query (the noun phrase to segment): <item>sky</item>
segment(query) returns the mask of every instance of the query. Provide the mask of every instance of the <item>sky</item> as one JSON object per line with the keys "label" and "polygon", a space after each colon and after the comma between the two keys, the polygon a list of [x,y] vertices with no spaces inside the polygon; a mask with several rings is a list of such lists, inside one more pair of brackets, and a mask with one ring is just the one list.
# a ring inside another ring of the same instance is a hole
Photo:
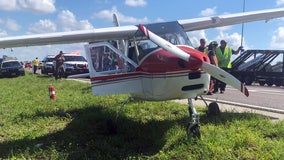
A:
{"label": "sky", "polygon": [[[112,14],[117,13],[119,19],[120,25],[132,25],[153,23],[195,18],[216,16],[226,14],[243,12],[243,10],[250,11],[279,8],[284,7],[284,0],[204,0],[200,1],[194,0],[177,0],[173,1],[169,0],[0,0],[0,38],[4,37],[45,33],[91,29],[109,27],[113,27]],[[277,19],[273,19],[267,22],[263,21],[253,22],[229,26],[189,32],[188,35],[194,47],[198,46],[200,38],[204,38],[209,42],[215,40],[218,42],[224,38],[233,49],[237,49],[241,44],[243,34],[243,43],[244,49],[284,49],[284,18]],[[0,56],[5,55],[16,57],[21,61],[30,61],[38,57],[41,61],[46,55],[53,54],[57,54],[60,50],[67,52],[80,51],[84,57],[84,43],[75,43],[77,44],[53,45],[0,49]]]}

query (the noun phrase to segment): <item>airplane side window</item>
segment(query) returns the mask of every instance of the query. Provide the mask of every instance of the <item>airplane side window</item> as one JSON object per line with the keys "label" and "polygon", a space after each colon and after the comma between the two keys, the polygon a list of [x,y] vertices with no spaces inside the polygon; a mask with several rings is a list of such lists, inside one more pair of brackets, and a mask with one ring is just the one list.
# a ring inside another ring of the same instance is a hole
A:
{"label": "airplane side window", "polygon": [[94,66],[95,71],[99,72],[102,71],[102,59],[104,52],[104,47],[102,46],[98,46],[100,47],[94,47],[90,48],[90,52],[92,61],[93,68]]}
{"label": "airplane side window", "polygon": [[113,70],[120,70],[124,68],[123,66],[124,60],[118,55],[110,49],[105,46],[97,46],[99,47],[94,47],[90,48],[92,63],[93,67],[96,72],[101,72]]}

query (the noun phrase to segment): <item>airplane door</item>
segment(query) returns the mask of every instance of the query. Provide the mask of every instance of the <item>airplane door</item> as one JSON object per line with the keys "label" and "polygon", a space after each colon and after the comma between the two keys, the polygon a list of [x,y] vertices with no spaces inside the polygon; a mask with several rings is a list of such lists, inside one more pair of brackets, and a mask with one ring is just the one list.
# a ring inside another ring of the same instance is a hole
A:
{"label": "airplane door", "polygon": [[135,70],[137,64],[114,46],[113,43],[107,42],[99,42],[97,43],[92,43],[85,46],[86,56],[88,61],[93,93],[95,95],[117,94],[128,93],[134,93],[141,92],[142,88],[141,83],[141,78]]}

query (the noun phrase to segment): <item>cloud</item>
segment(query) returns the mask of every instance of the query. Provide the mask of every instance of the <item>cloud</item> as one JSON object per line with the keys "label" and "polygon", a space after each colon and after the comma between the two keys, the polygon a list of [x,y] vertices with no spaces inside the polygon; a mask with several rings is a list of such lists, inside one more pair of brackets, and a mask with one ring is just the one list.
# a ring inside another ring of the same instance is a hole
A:
{"label": "cloud", "polygon": [[64,31],[81,30],[93,29],[94,28],[91,23],[87,20],[77,20],[76,17],[71,11],[67,10],[64,10],[60,12],[58,16],[58,23],[62,29]]}
{"label": "cloud", "polygon": [[55,4],[55,0],[40,0],[42,1],[36,0],[18,0],[18,2],[20,6],[20,8],[27,10],[36,11],[36,12],[45,13],[52,13],[56,11],[55,5],[53,4]]}
{"label": "cloud", "polygon": [[276,31],[275,30],[271,40],[270,47],[274,49],[283,49],[284,47],[284,27],[279,27]]}
{"label": "cloud", "polygon": [[56,30],[56,26],[52,21],[45,19],[46,20],[41,20],[36,23],[31,25],[28,30],[29,30],[29,34],[36,33],[48,33],[55,32]]}
{"label": "cloud", "polygon": [[[236,50],[241,45],[241,41],[242,37],[241,34],[235,32],[231,34],[223,32],[224,31],[220,31],[218,35],[215,39],[216,39],[218,43],[222,40],[226,40],[227,41],[227,45],[231,47]],[[246,44],[245,39],[244,37],[243,39],[243,45],[244,49],[249,49],[249,46]]]}
{"label": "cloud", "polygon": [[18,24],[17,24],[15,20],[11,19],[7,18],[9,19],[4,20],[0,19],[0,24],[4,26],[5,29],[13,31],[17,31],[22,27]]}
{"label": "cloud", "polygon": [[[205,38],[207,43],[206,42],[207,46],[211,41],[217,41],[219,44],[222,39],[223,39],[227,41],[228,42],[228,46],[232,47],[235,51],[241,44],[242,35],[241,37],[241,35],[235,32],[231,34],[228,33],[223,31],[224,30],[219,30],[219,31],[215,37],[214,35],[210,37],[207,35],[206,34],[206,30],[199,30],[201,31],[196,31],[188,32],[187,34],[191,42],[193,47],[198,47],[200,44],[199,40],[201,39],[199,38]],[[250,48],[248,44],[247,45],[244,37],[243,39],[243,45],[244,49],[248,49]],[[284,29],[283,30],[284,32]]]}
{"label": "cloud", "polygon": [[0,3],[0,10],[9,11],[16,10],[17,8],[17,0],[1,0]]}
{"label": "cloud", "polygon": [[284,0],[277,0],[276,3],[278,6],[281,5],[283,5],[284,4]]}
{"label": "cloud", "polygon": [[121,23],[129,23],[133,24],[142,23],[148,23],[149,21],[150,20],[146,17],[142,18],[143,19],[139,19],[129,16],[127,16],[117,11],[117,9],[114,5],[111,10],[103,10],[97,13],[94,13],[93,18],[107,19],[108,21],[112,21],[113,19],[113,14],[116,13],[119,21]]}
{"label": "cloud", "polygon": [[125,0],[125,4],[129,6],[137,7],[138,6],[144,6],[148,3],[144,0]]}
{"label": "cloud", "polygon": [[8,0],[4,0],[0,1],[0,10],[11,11],[17,10],[21,11],[21,10],[37,12],[38,13],[52,13],[56,11],[55,4],[55,0]]}
{"label": "cloud", "polygon": [[[200,40],[201,38],[205,38],[207,42],[207,40],[205,30],[198,30],[200,31],[196,31],[188,32],[187,34],[191,42],[193,47],[198,47],[200,44]],[[208,42],[207,43],[208,45]]]}
{"label": "cloud", "polygon": [[211,16],[216,14],[216,11],[217,7],[216,6],[212,8],[207,8],[204,10],[203,10],[200,12],[200,16]]}
{"label": "cloud", "polygon": [[5,28],[9,29],[7,30],[18,31],[21,27],[21,26],[17,24],[15,20],[11,19],[7,19],[5,26]]}
{"label": "cloud", "polygon": [[8,35],[6,31],[1,29],[0,30],[0,37],[4,37]]}

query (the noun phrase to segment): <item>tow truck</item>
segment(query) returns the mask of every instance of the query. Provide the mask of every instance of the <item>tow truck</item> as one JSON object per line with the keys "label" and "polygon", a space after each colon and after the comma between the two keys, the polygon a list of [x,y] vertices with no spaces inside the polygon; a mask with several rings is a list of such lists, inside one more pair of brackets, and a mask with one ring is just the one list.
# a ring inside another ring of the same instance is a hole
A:
{"label": "tow truck", "polygon": [[232,63],[232,67],[231,74],[235,76],[238,79],[243,82],[247,85],[251,85],[253,83],[259,83],[259,85],[264,86],[265,84],[269,86],[275,85],[276,86],[284,86],[284,64],[283,66],[284,58],[284,50],[244,50]]}

